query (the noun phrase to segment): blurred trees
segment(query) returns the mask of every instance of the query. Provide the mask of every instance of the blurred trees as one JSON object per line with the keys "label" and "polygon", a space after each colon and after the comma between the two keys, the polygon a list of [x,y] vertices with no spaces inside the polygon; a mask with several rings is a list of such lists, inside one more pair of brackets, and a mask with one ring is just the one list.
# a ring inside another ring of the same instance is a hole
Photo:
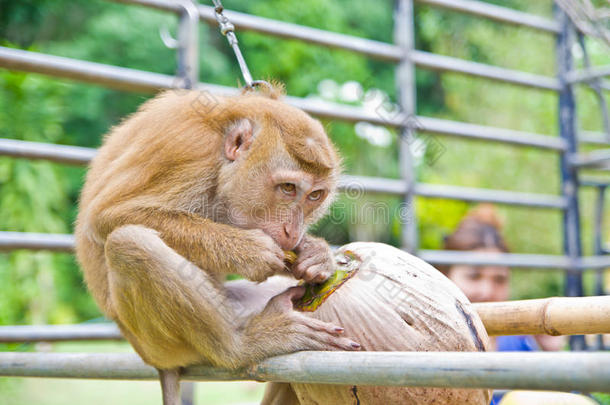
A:
{"label": "blurred trees", "polygon": [[[32,0],[19,1],[0,0],[0,41],[2,45],[167,74],[175,73],[175,53],[165,48],[158,36],[160,26],[175,32],[176,16],[144,8],[102,1]],[[95,147],[99,146],[104,133],[151,95],[130,94],[38,75],[0,70],[0,137]],[[320,98],[366,107],[376,102],[396,100],[393,65],[344,51],[328,49],[291,40],[276,39],[254,33],[238,32],[240,43],[254,77],[282,80],[291,95]],[[557,100],[554,94],[450,74],[443,75],[417,70],[418,114],[555,135],[557,134]],[[77,322],[100,315],[83,286],[77,265],[69,254],[18,252],[0,255],[0,324],[43,322]],[[417,179],[424,182],[558,194],[559,186],[558,159],[554,153],[438,136],[445,153],[432,160],[423,147],[418,149]],[[552,36],[423,6],[416,6],[417,49],[548,75],[554,75],[554,44]],[[70,233],[85,169],[40,162],[0,157],[0,230]],[[383,41],[392,42],[392,1],[340,0],[224,0],[227,8],[280,20]],[[367,239],[399,244],[401,222],[408,219],[397,198],[363,194],[358,189],[339,198],[330,215],[314,229],[335,244]],[[393,131],[368,125],[326,122],[329,132],[344,155],[346,173],[398,178],[397,137]],[[561,254],[561,216],[555,211],[500,207],[510,248],[516,252]],[[200,80],[235,87],[240,75],[231,51],[215,27],[200,25]],[[417,199],[417,213],[422,248],[439,248],[443,236],[452,230],[469,207],[465,202]],[[528,273],[515,276],[515,297],[531,297],[562,293],[560,273]],[[599,129],[600,120],[593,97],[585,91],[579,93],[579,114],[584,128]],[[526,11],[551,16],[551,1],[509,0],[496,3]],[[592,47],[596,63],[610,63],[606,49]],[[591,220],[585,219],[584,245],[589,252]],[[584,217],[591,218],[591,196],[585,194]]]}

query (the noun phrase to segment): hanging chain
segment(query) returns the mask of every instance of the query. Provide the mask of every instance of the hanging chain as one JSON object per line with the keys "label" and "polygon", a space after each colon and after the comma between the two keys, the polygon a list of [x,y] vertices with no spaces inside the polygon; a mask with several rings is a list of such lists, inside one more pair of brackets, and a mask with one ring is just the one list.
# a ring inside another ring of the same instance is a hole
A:
{"label": "hanging chain", "polygon": [[250,72],[244,58],[238,45],[238,41],[234,31],[235,27],[223,13],[224,9],[220,0],[212,0],[215,7],[215,16],[222,34],[227,37],[229,44],[233,50],[242,74],[246,84],[246,89],[252,89],[253,87],[262,85],[272,87],[269,83],[263,80],[253,80]]}

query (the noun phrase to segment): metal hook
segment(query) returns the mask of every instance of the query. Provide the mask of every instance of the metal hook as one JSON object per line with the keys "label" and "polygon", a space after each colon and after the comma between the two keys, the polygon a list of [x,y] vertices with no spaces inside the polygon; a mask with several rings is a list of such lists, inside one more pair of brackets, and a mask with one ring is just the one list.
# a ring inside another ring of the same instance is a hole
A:
{"label": "metal hook", "polygon": [[252,82],[250,88],[252,89],[256,87],[262,87],[260,86],[266,87],[269,92],[272,92],[273,90],[273,86],[268,82],[264,80],[256,80]]}
{"label": "metal hook", "polygon": [[159,34],[162,41],[165,46],[170,49],[177,49],[179,45],[179,41],[176,39],[170,34],[168,26],[165,24],[159,28]]}

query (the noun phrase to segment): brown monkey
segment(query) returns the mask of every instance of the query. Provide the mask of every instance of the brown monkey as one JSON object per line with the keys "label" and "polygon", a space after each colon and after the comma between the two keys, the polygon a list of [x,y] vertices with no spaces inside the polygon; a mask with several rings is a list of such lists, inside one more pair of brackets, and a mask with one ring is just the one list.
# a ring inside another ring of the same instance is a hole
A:
{"label": "brown monkey", "polygon": [[[275,274],[288,274],[282,250],[296,250],[300,255],[291,270],[296,277],[308,281],[322,281],[332,273],[332,255],[326,243],[305,233],[307,227],[325,213],[334,195],[340,168],[339,159],[321,124],[300,110],[264,95],[250,94],[234,97],[214,98],[215,106],[201,102],[202,93],[169,91],[147,102],[133,115],[111,131],[91,164],[81,196],[75,233],[77,258],[83,268],[86,282],[96,301],[106,315],[116,321],[123,333],[146,362],[160,369],[170,369],[202,362],[224,367],[238,367],[269,356],[302,350],[358,349],[360,345],[342,336],[343,328],[307,316],[293,310],[291,301],[303,293],[301,287],[292,287],[269,301],[269,292],[262,291],[263,301],[244,298],[239,287],[227,288],[223,283],[224,277],[231,272],[258,283]],[[271,290],[275,293],[294,283],[287,279],[285,285]],[[176,383],[168,378],[165,383],[169,392]]]}

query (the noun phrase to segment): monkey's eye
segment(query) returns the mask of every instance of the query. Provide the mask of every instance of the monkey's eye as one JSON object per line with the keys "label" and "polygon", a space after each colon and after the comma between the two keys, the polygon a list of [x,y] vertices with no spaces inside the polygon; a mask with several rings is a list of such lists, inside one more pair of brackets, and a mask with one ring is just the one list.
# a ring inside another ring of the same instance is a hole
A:
{"label": "monkey's eye", "polygon": [[324,191],[322,190],[315,190],[309,194],[307,198],[312,201],[316,201],[321,199],[324,193]]}
{"label": "monkey's eye", "polygon": [[279,185],[280,188],[283,193],[290,196],[294,196],[296,193],[296,188],[295,184],[291,183],[283,183]]}

